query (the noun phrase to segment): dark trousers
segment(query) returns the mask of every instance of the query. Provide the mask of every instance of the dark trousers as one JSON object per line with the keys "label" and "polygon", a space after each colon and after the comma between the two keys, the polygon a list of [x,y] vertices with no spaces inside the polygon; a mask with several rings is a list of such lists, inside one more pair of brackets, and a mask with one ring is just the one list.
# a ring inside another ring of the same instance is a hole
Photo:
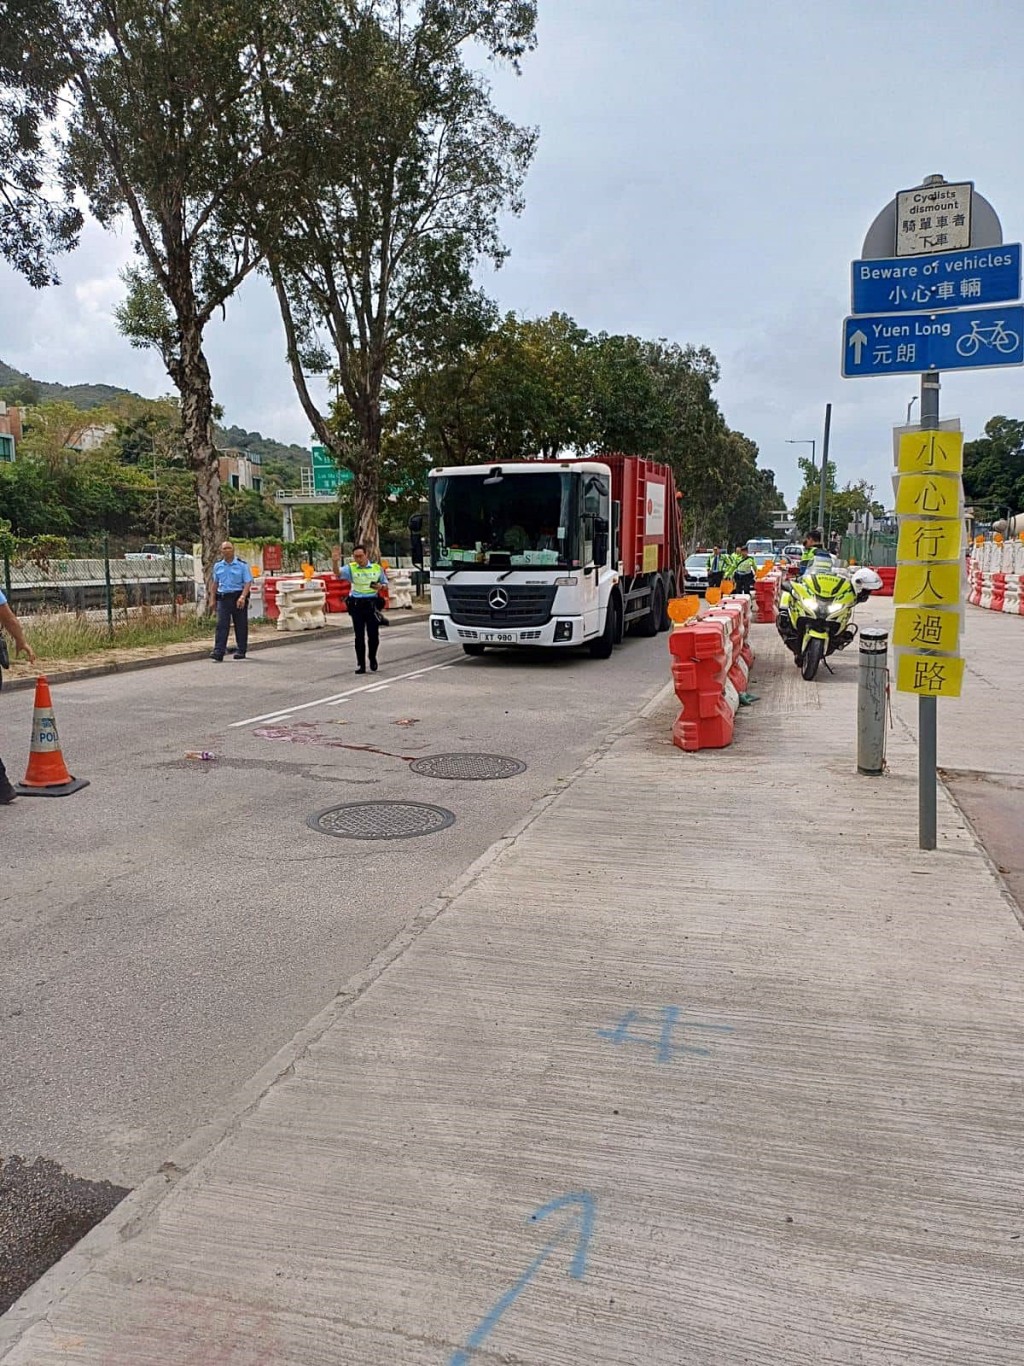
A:
{"label": "dark trousers", "polygon": [[356,597],[350,594],[347,599],[348,611],[353,624],[355,649],[358,667],[365,668],[367,660],[367,643],[369,648],[369,663],[376,664],[379,641],[379,628],[377,616],[379,601],[377,597]]}
{"label": "dark trousers", "polygon": [[708,587],[720,587],[723,580],[723,573],[720,569],[719,571],[709,571],[708,576]]}
{"label": "dark trousers", "polygon": [[751,593],[754,587],[755,574],[747,573],[737,573],[735,577],[735,590],[738,594]]}
{"label": "dark trousers", "polygon": [[243,606],[238,606],[239,592],[231,592],[217,595],[217,615],[214,654],[223,656],[227,647],[229,629],[233,626],[237,653],[245,654],[247,650],[248,636],[248,612],[247,603]]}

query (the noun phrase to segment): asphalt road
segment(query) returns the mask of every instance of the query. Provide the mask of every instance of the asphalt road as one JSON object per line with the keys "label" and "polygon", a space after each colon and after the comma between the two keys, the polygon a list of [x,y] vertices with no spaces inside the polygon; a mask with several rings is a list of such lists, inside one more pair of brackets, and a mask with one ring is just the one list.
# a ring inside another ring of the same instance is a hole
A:
{"label": "asphalt road", "polygon": [[[665,639],[628,639],[609,662],[568,654],[525,656],[492,652],[478,660],[430,642],[421,620],[383,633],[381,674],[357,679],[348,636],[298,643],[218,665],[206,661],[65,684],[53,689],[56,715],[69,768],[92,785],[65,800],[23,799],[2,811],[3,914],[0,918],[0,1154],[55,1161],[77,1177],[133,1186],[211,1115],[427,903],[598,746],[605,732],[636,711],[669,680]],[[436,803],[456,813],[454,826],[423,838],[369,843],[334,838],[308,828],[307,817],[335,804],[380,799]],[[452,750],[508,755],[528,764],[521,776],[487,782],[436,780],[411,774],[407,758]],[[20,776],[30,729],[32,694],[5,694],[0,705],[0,746],[13,776]],[[184,760],[185,751],[206,749],[219,757],[208,763]]]}

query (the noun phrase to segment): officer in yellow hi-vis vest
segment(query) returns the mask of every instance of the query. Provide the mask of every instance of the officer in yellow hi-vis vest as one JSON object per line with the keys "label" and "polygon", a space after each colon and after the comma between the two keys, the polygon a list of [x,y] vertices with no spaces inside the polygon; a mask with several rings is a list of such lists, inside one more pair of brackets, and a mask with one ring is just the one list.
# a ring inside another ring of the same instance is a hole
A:
{"label": "officer in yellow hi-vis vest", "polygon": [[387,586],[387,578],[381,563],[370,560],[364,545],[355,545],[351,562],[343,566],[340,563],[340,547],[336,547],[333,555],[335,572],[339,578],[350,583],[352,587],[347,599],[347,607],[354,629],[354,639],[357,662],[356,674],[365,674],[368,648],[370,670],[375,673],[378,669],[379,624],[377,615],[380,606],[379,589]]}

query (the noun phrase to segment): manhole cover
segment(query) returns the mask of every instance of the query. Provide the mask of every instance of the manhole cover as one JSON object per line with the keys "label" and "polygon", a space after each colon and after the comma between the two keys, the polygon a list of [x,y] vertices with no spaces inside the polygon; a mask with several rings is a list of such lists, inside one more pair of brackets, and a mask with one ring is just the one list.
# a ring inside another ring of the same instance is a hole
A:
{"label": "manhole cover", "polygon": [[389,840],[410,838],[434,833],[453,825],[456,816],[449,810],[426,803],[379,801],[360,803],[351,803],[333,807],[308,817],[307,824],[319,832],[338,837],[361,840]]}
{"label": "manhole cover", "polygon": [[425,776],[442,779],[475,780],[505,779],[525,772],[527,766],[524,762],[507,756],[471,753],[451,753],[425,756],[414,761],[409,765],[412,772]]}

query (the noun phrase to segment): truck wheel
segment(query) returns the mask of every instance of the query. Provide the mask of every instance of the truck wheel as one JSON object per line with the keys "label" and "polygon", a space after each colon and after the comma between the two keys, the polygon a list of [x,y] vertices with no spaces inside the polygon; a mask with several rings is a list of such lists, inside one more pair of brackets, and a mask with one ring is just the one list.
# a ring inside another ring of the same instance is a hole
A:
{"label": "truck wheel", "polygon": [[675,588],[674,581],[669,578],[667,589],[663,592],[662,599],[662,609],[658,628],[660,632],[665,632],[670,630],[672,626],[672,621],[668,614],[668,603],[669,599],[675,596]]}
{"label": "truck wheel", "polygon": [[662,628],[660,623],[665,610],[665,590],[660,578],[654,585],[651,594],[651,601],[648,611],[634,623],[636,634],[643,637],[655,637]]}
{"label": "truck wheel", "polygon": [[606,614],[605,626],[601,636],[590,642],[588,648],[591,657],[595,659],[606,659],[611,657],[615,644],[621,637],[620,621],[621,617],[621,608],[618,598],[613,597],[609,602]]}
{"label": "truck wheel", "polygon": [[466,655],[474,657],[483,655],[486,647],[482,644],[463,644],[462,648]]}

